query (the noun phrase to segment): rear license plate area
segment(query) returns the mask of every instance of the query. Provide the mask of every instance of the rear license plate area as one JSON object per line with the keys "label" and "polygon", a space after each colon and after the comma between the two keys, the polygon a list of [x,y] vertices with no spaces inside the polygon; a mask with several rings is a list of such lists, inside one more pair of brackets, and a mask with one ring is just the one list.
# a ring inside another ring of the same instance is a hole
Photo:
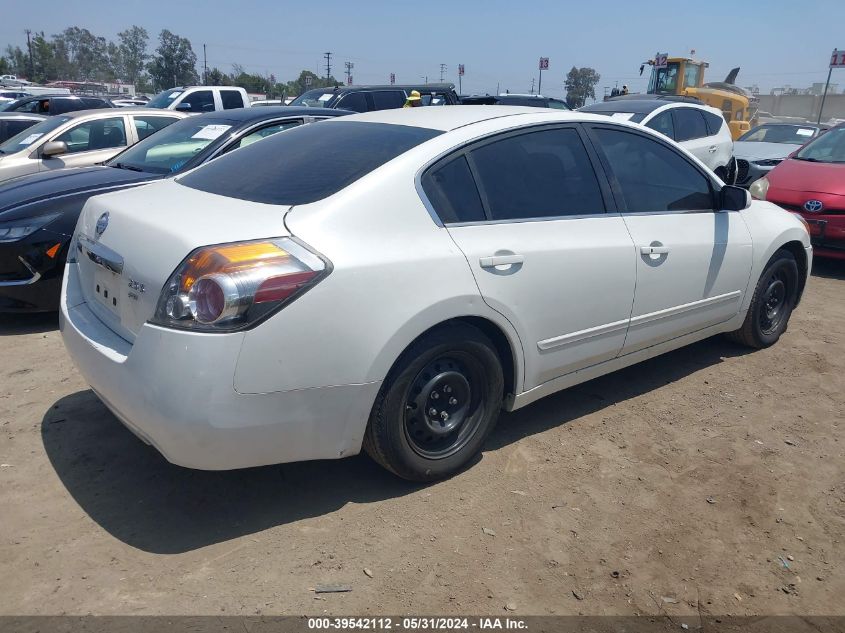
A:
{"label": "rear license plate area", "polygon": [[120,284],[120,277],[117,275],[108,271],[101,271],[99,270],[95,272],[93,283],[94,285],[93,289],[94,295],[100,303],[109,309],[112,313],[119,314],[121,303],[121,298],[119,294]]}

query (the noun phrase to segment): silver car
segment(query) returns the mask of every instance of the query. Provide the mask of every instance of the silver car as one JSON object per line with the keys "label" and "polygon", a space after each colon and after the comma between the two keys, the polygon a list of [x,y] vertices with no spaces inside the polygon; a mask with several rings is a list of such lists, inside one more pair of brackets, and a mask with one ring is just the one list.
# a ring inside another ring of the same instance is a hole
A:
{"label": "silver car", "polygon": [[739,138],[734,144],[734,156],[737,161],[737,176],[735,184],[747,188],[754,182],[764,176],[789,155],[824,131],[826,127],[813,124],[778,123],[774,122],[757,126]]}
{"label": "silver car", "polygon": [[19,176],[55,169],[89,166],[108,160],[127,147],[188,115],[171,111],[156,111],[145,108],[122,108],[114,109],[86,110],[53,116],[22,131],[0,145],[0,182]]}

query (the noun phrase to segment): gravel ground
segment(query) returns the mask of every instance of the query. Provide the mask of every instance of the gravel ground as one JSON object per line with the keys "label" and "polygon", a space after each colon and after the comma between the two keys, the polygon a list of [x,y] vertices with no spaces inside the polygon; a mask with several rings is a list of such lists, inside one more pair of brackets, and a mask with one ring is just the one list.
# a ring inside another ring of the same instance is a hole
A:
{"label": "gravel ground", "polygon": [[[502,614],[506,607],[516,614],[845,614],[845,440],[845,262],[820,262],[787,332],[775,347],[754,353],[715,338],[582,385],[503,417],[478,463],[453,479],[428,486],[409,485],[384,472],[365,457],[217,473],[192,471],[173,466],[122,427],[83,383],[63,348],[55,316],[0,317],[0,586],[0,614]],[[351,593],[316,595],[311,589],[322,583],[348,583]]]}

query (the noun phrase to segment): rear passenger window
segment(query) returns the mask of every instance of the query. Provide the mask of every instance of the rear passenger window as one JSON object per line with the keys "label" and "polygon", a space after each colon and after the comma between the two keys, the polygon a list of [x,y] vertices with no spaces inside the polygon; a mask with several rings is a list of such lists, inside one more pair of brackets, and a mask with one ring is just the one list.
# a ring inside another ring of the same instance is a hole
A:
{"label": "rear passenger window", "polygon": [[671,111],[664,111],[656,116],[645,124],[648,127],[658,132],[671,139],[675,138],[674,126]]}
{"label": "rear passenger window", "polygon": [[673,110],[675,119],[675,140],[679,142],[700,138],[708,136],[707,128],[703,116],[699,110],[688,108],[676,108]]}
{"label": "rear passenger window", "polygon": [[486,219],[480,197],[465,157],[461,155],[445,164],[427,172],[423,177],[422,184],[424,190],[441,221],[445,224],[459,222],[481,221]]}
{"label": "rear passenger window", "polygon": [[708,135],[716,135],[720,131],[722,124],[724,120],[721,116],[708,112],[701,112],[705,119],[708,132]]}
{"label": "rear passenger window", "polygon": [[575,129],[564,128],[530,132],[487,144],[472,150],[470,155],[492,220],[520,219],[603,213],[605,209],[597,178],[579,135]]}
{"label": "rear passenger window", "polygon": [[374,91],[371,93],[374,103],[374,110],[380,110],[401,108],[403,106],[406,99],[404,92],[397,90],[393,90],[391,91]]}
{"label": "rear passenger window", "polygon": [[713,210],[713,200],[709,180],[677,152],[657,141],[634,133],[597,127],[594,131],[621,189],[628,213],[698,210]]}
{"label": "rear passenger window", "polygon": [[158,116],[141,116],[137,115],[133,117],[135,126],[139,141],[177,121],[177,119],[172,117]]}
{"label": "rear passenger window", "polygon": [[337,107],[343,109],[359,112],[367,112],[368,110],[367,102],[365,94],[360,92],[354,92],[352,93],[348,93],[339,100]]}
{"label": "rear passenger window", "polygon": [[223,109],[232,109],[243,108],[244,104],[242,96],[240,92],[235,90],[221,90],[220,93]]}

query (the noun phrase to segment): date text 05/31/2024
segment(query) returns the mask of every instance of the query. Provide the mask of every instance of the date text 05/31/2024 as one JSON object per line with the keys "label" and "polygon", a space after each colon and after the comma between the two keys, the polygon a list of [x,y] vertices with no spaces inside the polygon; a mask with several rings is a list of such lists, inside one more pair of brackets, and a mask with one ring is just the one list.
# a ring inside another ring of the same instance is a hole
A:
{"label": "date text 05/31/2024", "polygon": [[316,618],[308,618],[307,629],[318,630],[432,630],[526,630],[527,626],[525,620],[514,618],[492,617],[477,617],[473,618],[455,617],[403,617],[399,618],[385,617],[320,617]]}

